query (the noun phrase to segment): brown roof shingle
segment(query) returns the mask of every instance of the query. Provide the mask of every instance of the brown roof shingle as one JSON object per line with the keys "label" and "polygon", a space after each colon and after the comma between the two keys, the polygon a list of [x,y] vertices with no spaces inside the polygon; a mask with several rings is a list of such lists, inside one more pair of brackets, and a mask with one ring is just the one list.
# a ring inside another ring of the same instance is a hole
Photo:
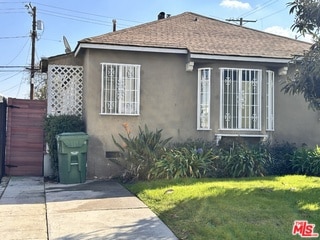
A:
{"label": "brown roof shingle", "polygon": [[156,47],[167,48],[186,49],[192,53],[220,55],[280,58],[290,58],[294,55],[301,55],[303,51],[308,50],[311,44],[304,42],[240,26],[206,17],[194,13],[186,12],[185,13],[122,30],[105,34],[80,41],[80,43],[93,43],[119,45],[145,47]]}

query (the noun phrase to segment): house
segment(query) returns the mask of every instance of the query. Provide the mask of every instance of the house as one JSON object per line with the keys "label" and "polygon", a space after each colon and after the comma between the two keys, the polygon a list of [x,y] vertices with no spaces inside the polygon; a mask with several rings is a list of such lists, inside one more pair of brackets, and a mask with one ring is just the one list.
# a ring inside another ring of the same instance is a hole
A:
{"label": "house", "polygon": [[119,133],[124,134],[123,124],[128,124],[134,136],[140,126],[147,125],[151,130],[162,129],[164,137],[173,137],[173,142],[199,138],[217,143],[223,138],[242,137],[248,139],[294,142],[298,144],[305,143],[312,145],[317,144],[320,131],[319,113],[310,110],[302,97],[285,95],[281,92],[282,84],[290,73],[287,67],[293,56],[300,55],[312,45],[296,40],[263,32],[217,20],[189,12],[166,18],[162,15],[155,21],[126,29],[84,39],[78,42],[74,52],[49,58],[48,83],[48,114],[81,113],[85,119],[89,136],[88,161],[88,177],[114,176],[118,170],[117,166],[105,156],[116,149],[111,136],[117,137]]}

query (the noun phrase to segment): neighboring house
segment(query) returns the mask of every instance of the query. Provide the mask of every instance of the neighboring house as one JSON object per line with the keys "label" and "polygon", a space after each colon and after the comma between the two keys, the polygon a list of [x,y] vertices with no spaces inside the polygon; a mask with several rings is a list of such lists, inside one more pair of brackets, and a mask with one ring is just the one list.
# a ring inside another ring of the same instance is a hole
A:
{"label": "neighboring house", "polygon": [[88,163],[88,177],[104,177],[117,175],[118,167],[106,158],[106,152],[118,150],[112,141],[112,135],[119,140],[118,133],[125,134],[123,124],[128,124],[133,136],[141,126],[147,125],[150,130],[163,129],[164,137],[173,137],[173,141],[184,141],[188,139],[202,139],[218,143],[221,138],[241,137],[250,139],[294,142],[299,144],[304,143],[311,145],[318,143],[319,129],[319,114],[308,109],[303,97],[284,95],[281,91],[281,83],[287,79],[287,66],[293,56],[302,54],[311,44],[220,21],[193,13],[187,12],[182,14],[165,18],[161,17],[156,21],[90,38],[79,41],[74,52],[49,58],[48,101],[48,112],[52,114],[73,113],[82,113],[86,123],[89,136]]}

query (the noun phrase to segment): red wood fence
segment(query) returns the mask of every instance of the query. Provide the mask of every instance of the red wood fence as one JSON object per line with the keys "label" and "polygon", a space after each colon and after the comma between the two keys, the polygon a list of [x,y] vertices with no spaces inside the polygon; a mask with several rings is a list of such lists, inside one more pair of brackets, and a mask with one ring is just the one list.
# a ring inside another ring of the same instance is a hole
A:
{"label": "red wood fence", "polygon": [[43,126],[43,122],[46,112],[46,101],[33,100],[17,99],[8,98],[7,131],[5,165],[5,174],[13,176],[43,176],[43,158],[45,146]]}

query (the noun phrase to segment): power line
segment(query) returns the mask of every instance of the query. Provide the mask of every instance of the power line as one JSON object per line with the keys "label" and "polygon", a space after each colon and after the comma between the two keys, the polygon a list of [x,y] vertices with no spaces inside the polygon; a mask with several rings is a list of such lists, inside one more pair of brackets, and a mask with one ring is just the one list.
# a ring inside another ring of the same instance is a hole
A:
{"label": "power line", "polygon": [[6,65],[4,66],[0,66],[0,70],[2,68],[25,68],[29,66],[23,66],[19,65],[21,66],[15,65],[17,66],[10,66]]}
{"label": "power line", "polygon": [[56,13],[52,11],[44,10],[40,10],[37,12],[41,13],[45,13],[43,14],[49,15],[66,19],[68,19],[76,21],[91,23],[95,24],[104,25],[111,25],[106,22],[98,20],[87,18],[85,18],[77,16],[68,15],[60,13]]}
{"label": "power line", "polygon": [[20,50],[19,51],[18,53],[7,65],[11,64],[23,51],[27,44],[28,44],[29,40],[28,38],[27,40]]}
{"label": "power line", "polygon": [[280,10],[279,10],[268,15],[257,20],[260,20],[258,21],[265,19],[274,15],[278,14],[278,13],[283,11],[287,9],[285,8]]}
{"label": "power line", "polygon": [[248,12],[241,15],[238,17],[246,17],[251,15],[262,10],[263,9],[269,6],[274,4],[275,3],[279,1],[277,0],[270,0],[272,1],[267,1],[262,4],[261,5],[257,7],[252,10],[248,11]]}
{"label": "power line", "polygon": [[[4,70],[0,69],[0,73],[5,73],[18,72],[17,70],[9,70],[11,69],[7,70]],[[19,72],[20,72],[20,71],[19,70]]]}
{"label": "power line", "polygon": [[[74,9],[70,9],[58,7],[50,5],[44,4],[37,2],[34,3],[40,6],[46,6],[46,7],[58,9],[74,13],[79,13],[81,14],[94,16],[104,18],[115,19],[115,17],[110,17],[103,15],[91,13],[80,11]],[[142,22],[137,21],[124,19],[118,18],[117,19],[117,20],[130,22],[139,23],[139,24]]]}
{"label": "power line", "polygon": [[0,4],[10,4],[14,3],[15,4],[16,3],[23,4],[26,2],[20,2],[22,1],[17,2],[16,0],[16,2],[10,1],[8,2],[0,2]]}
{"label": "power line", "polygon": [[6,37],[0,37],[0,39],[6,40],[4,39],[10,39],[23,38],[27,38],[30,36],[13,36],[9,37],[10,36]]}
{"label": "power line", "polygon": [[2,14],[22,14],[26,12],[21,11],[23,10],[17,11],[19,9],[14,10],[6,9],[8,10],[4,9],[1,9],[0,12]]}
{"label": "power line", "polygon": [[[99,25],[108,26],[112,26],[112,23],[111,23],[104,21],[94,19],[90,18],[84,18],[79,16],[63,14],[64,13],[56,13],[52,11],[42,10],[38,10],[39,13],[42,13],[48,15],[65,19],[67,19],[75,21],[83,22],[88,23]],[[131,25],[119,24],[118,25],[118,26],[122,26],[127,27]]]}
{"label": "power line", "polygon": [[1,11],[6,11],[19,10],[24,10],[24,8],[4,8],[0,10]]}
{"label": "power line", "polygon": [[52,39],[45,38],[41,38],[41,40],[51,41],[56,42],[62,42],[62,40]]}
{"label": "power line", "polygon": [[8,80],[18,75],[19,74],[24,72],[24,70],[21,70],[17,72],[13,75],[4,79],[0,80],[0,82],[3,82]]}

